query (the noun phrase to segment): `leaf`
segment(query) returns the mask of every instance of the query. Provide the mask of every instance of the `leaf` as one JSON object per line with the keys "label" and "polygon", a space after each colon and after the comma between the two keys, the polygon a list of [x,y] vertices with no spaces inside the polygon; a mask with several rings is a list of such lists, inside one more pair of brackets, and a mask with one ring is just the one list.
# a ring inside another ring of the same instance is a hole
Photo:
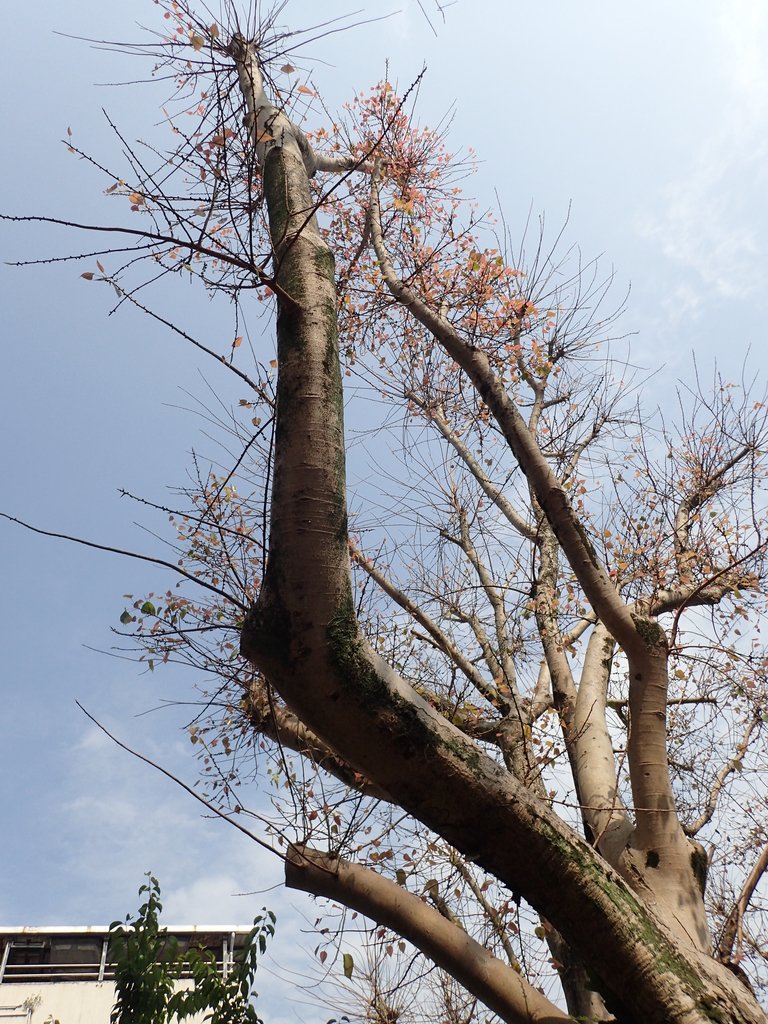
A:
{"label": "leaf", "polygon": [[106,273],[105,272],[105,269],[101,262],[97,260],[96,263],[97,267],[102,274]]}
{"label": "leaf", "polygon": [[348,980],[352,977],[354,966],[353,958],[351,954],[347,953],[343,953],[343,969],[344,975]]}
{"label": "leaf", "polygon": [[140,610],[142,614],[147,615],[156,615],[156,609],[154,605],[151,601],[145,601],[142,605]]}
{"label": "leaf", "polygon": [[144,202],[144,198],[141,194],[137,192],[132,192],[128,197],[130,203],[134,205],[140,205]]}
{"label": "leaf", "polygon": [[294,73],[296,69],[292,65],[288,63],[280,67],[280,71],[286,74],[290,74]]}
{"label": "leaf", "polygon": [[118,187],[119,182],[115,182],[113,185],[106,189],[105,190],[105,194],[110,194],[114,192]]}
{"label": "leaf", "polygon": [[71,127],[67,127],[67,133],[68,137],[71,137],[72,135],[72,131]]}
{"label": "leaf", "polygon": [[212,39],[215,39],[219,37],[219,29],[217,23],[212,23],[209,29],[210,34]]}
{"label": "leaf", "polygon": [[130,623],[133,618],[130,612],[126,610],[124,610],[120,617],[121,624],[126,625]]}
{"label": "leaf", "polygon": [[238,336],[233,340],[232,347],[234,349],[240,347],[240,346],[242,342],[242,336]]}
{"label": "leaf", "polygon": [[195,33],[190,36],[190,41],[194,49],[197,51],[201,50],[205,43],[205,39],[201,36]]}
{"label": "leaf", "polygon": [[307,95],[314,97],[318,94],[309,87],[303,84],[298,86],[298,92]]}
{"label": "leaf", "polygon": [[328,954],[326,950],[322,950],[319,954],[319,959],[322,965],[323,964],[324,964],[326,959],[327,959]]}
{"label": "leaf", "polygon": [[89,281],[93,280],[94,276],[93,272],[85,272],[81,274],[81,278],[82,278]]}

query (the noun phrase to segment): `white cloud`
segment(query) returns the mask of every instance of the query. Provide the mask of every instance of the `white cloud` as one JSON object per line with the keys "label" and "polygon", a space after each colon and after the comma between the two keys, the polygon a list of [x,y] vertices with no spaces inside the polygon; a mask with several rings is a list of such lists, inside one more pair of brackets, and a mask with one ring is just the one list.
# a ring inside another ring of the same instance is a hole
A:
{"label": "white cloud", "polygon": [[736,122],[761,121],[765,116],[768,105],[768,68],[765,60],[766,44],[768,40],[768,6],[753,0],[730,0],[719,13],[719,35],[722,46],[723,69],[737,103],[734,113]]}
{"label": "white cloud", "polygon": [[222,873],[201,876],[184,886],[177,887],[164,895],[165,921],[180,924],[191,922],[203,924],[224,924],[249,925],[250,908],[235,912],[233,917],[233,895],[242,890],[243,879],[222,871]]}
{"label": "white cloud", "polygon": [[75,749],[80,752],[90,753],[96,751],[103,751],[108,749],[115,750],[114,743],[104,732],[94,726],[86,729],[81,739],[76,745]]}
{"label": "white cloud", "polygon": [[706,74],[717,82],[717,106],[709,110],[711,130],[692,150],[685,164],[676,168],[674,177],[663,189],[661,210],[645,216],[637,223],[641,236],[656,243],[669,261],[692,272],[693,278],[686,286],[689,301],[697,308],[709,298],[744,299],[764,291],[768,282],[768,248],[765,241],[767,224],[763,201],[768,175],[768,72],[763,54],[768,50],[768,5],[755,4],[749,0],[731,0],[720,14],[716,47],[702,54],[713,62]]}

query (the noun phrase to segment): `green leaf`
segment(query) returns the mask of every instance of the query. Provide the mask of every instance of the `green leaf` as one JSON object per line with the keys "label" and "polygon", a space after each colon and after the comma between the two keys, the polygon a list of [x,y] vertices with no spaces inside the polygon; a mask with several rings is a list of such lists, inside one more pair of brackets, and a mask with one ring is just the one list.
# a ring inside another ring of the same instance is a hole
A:
{"label": "green leaf", "polygon": [[343,968],[344,976],[349,980],[352,976],[354,967],[354,963],[352,955],[348,953],[343,953]]}
{"label": "green leaf", "polygon": [[120,617],[120,622],[124,625],[129,624],[132,620],[132,616],[130,612],[126,610],[124,610]]}
{"label": "green leaf", "polygon": [[156,609],[154,605],[151,601],[145,601],[141,607],[141,613],[147,615],[153,615],[156,613]]}

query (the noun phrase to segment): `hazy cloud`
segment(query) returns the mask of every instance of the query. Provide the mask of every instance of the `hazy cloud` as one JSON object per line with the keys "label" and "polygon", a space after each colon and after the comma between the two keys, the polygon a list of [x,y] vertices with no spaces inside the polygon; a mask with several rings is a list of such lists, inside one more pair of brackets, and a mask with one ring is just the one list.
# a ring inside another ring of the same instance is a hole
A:
{"label": "hazy cloud", "polygon": [[[646,215],[638,226],[642,235],[658,244],[666,258],[692,272],[695,278],[686,287],[691,308],[698,308],[707,297],[745,298],[763,290],[768,282],[768,251],[765,240],[767,223],[763,204],[768,146],[768,71],[763,57],[768,47],[768,7],[743,0],[733,0],[720,11],[716,50],[711,51],[711,74],[717,83],[718,105],[710,111],[712,131],[693,149],[686,165],[677,167],[673,178],[663,190],[662,208]],[[693,300],[693,288],[699,291],[699,301]]]}

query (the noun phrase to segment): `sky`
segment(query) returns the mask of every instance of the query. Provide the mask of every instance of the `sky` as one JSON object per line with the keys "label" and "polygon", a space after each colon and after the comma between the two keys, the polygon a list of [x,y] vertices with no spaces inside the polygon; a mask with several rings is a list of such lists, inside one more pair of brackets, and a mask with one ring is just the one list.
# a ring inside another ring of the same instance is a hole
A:
{"label": "sky", "polygon": [[[391,11],[389,18],[321,39],[296,55],[330,110],[386,75],[406,88],[426,63],[418,114],[426,125],[451,115],[450,147],[477,152],[478,169],[465,185],[483,207],[499,204],[513,238],[541,214],[553,234],[567,221],[564,241],[615,271],[617,299],[630,290],[620,330],[632,336],[632,360],[655,370],[652,402],[672,403],[677,382],[691,380],[693,360],[706,376],[716,364],[725,377],[766,376],[768,281],[768,7],[762,0],[647,2],[458,0],[439,18],[426,0],[434,33],[415,0],[369,4],[368,15]],[[293,981],[317,971],[311,965],[313,905],[280,889],[280,864],[221,822],[205,817],[188,795],[110,742],[77,708],[77,700],[123,740],[192,783],[197,769],[184,729],[185,709],[160,704],[194,699],[195,676],[178,670],[143,674],[135,664],[108,655],[126,594],[167,585],[157,568],[40,537],[0,520],[2,666],[0,924],[104,924],[134,909],[143,872],[152,869],[163,885],[168,922],[248,923],[264,904],[278,913],[278,935],[260,983],[271,1021],[324,1022],[331,1015]],[[184,481],[192,449],[204,451],[207,443],[194,399],[218,391],[234,401],[230,383],[157,326],[129,310],[111,317],[108,291],[80,279],[84,264],[22,268],[0,265],[3,367],[0,376],[0,510],[42,527],[136,550],[162,554],[160,522],[117,494],[121,488],[162,502],[167,487]],[[69,126],[75,143],[94,153],[117,154],[101,108],[133,139],[155,131],[164,91],[157,85],[104,86],[142,76],[134,61],[69,36],[135,41],[159,20],[150,0],[119,5],[87,0],[40,0],[15,9],[13,30],[3,34],[0,89],[3,100],[2,211],[110,221],[102,180],[61,145]],[[59,230],[0,225],[0,259],[7,262],[75,252],[81,241]],[[160,298],[164,311],[216,342],[223,329],[214,309],[174,282]],[[281,18],[292,27],[306,28],[318,19],[309,0],[291,0]],[[334,0],[323,5],[324,18],[353,12],[358,6]]]}

